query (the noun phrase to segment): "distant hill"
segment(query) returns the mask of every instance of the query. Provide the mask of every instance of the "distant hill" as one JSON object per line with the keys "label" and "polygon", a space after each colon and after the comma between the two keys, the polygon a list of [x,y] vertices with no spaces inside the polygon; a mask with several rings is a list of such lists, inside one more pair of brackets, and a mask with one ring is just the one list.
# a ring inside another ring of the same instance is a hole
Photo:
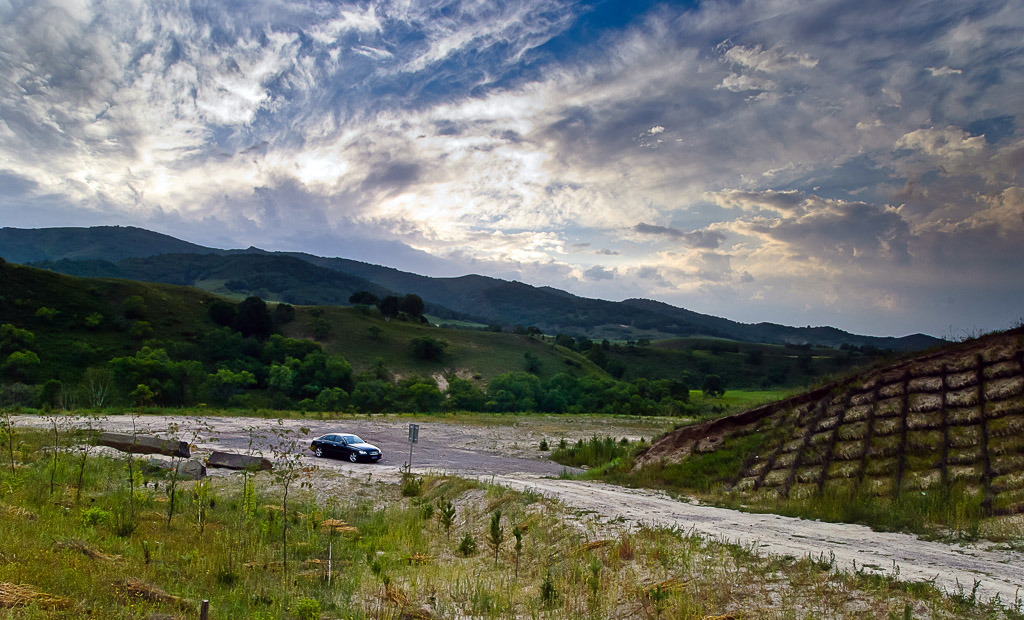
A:
{"label": "distant hill", "polygon": [[[113,357],[134,355],[141,345],[166,347],[175,358],[196,359],[208,366],[207,372],[214,372],[218,347],[224,347],[222,329],[210,318],[209,305],[224,299],[193,287],[115,279],[77,277],[0,261],[0,325],[10,324],[34,334],[28,348],[39,355],[38,365],[27,378],[5,374],[6,351],[0,329],[0,394],[4,383],[16,379],[38,384],[54,378],[73,385],[88,367],[103,366]],[[328,328],[319,341],[326,352],[344,357],[357,372],[370,371],[382,363],[396,377],[459,374],[483,386],[497,374],[523,369],[527,352],[534,358],[538,377],[544,380],[562,371],[577,375],[609,376],[578,353],[522,335],[446,329],[404,320],[385,321],[377,312],[338,307],[321,309]],[[289,338],[311,340],[315,308],[297,307],[294,319],[279,328]],[[440,360],[423,360],[410,354],[410,342],[422,337],[439,338],[449,344]],[[140,321],[126,315],[126,300],[137,295],[145,310],[138,313],[148,332],[144,336],[131,328]],[[321,269],[292,258],[296,268]],[[323,269],[321,276],[345,277]],[[102,269],[103,263],[75,263]],[[243,261],[262,258],[257,256],[239,256]],[[266,377],[255,370],[262,382]]]}
{"label": "distant hill", "polygon": [[87,228],[73,227],[34,229],[0,228],[0,256],[11,262],[26,264],[40,261],[73,260],[97,260],[116,261],[127,258],[147,257],[175,253],[224,253],[224,251],[194,244],[166,235],[134,227],[100,226]]}
{"label": "distant hill", "polygon": [[560,290],[476,275],[447,278],[433,278],[343,258],[326,258],[298,252],[267,252],[259,249],[223,250],[194,245],[157,233],[130,227],[100,227],[96,228],[0,229],[0,255],[13,262],[32,263],[64,273],[193,285],[223,294],[257,294],[265,298],[299,304],[345,305],[352,292],[365,289],[377,293],[418,294],[428,305],[428,312],[444,318],[468,319],[485,324],[535,326],[549,334],[561,333],[598,339],[627,340],[705,336],[760,343],[871,347],[902,351],[926,349],[942,342],[923,333],[899,338],[855,335],[832,327],[793,327],[769,323],[745,324],[687,310],[656,301],[637,299],[616,302],[580,297]]}

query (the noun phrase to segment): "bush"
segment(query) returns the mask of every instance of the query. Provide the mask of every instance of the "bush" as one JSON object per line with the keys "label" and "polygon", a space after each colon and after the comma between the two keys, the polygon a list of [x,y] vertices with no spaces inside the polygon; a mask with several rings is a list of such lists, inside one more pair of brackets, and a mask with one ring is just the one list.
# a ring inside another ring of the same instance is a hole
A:
{"label": "bush", "polygon": [[410,346],[413,356],[419,359],[426,360],[439,361],[443,356],[444,352],[449,344],[445,341],[426,336],[414,338],[410,343]]}
{"label": "bush", "polygon": [[630,451],[628,439],[618,443],[611,437],[600,438],[594,436],[588,441],[578,440],[571,448],[560,443],[558,448],[551,454],[551,459],[563,465],[593,468],[626,456]]}
{"label": "bush", "polygon": [[82,524],[87,527],[110,524],[112,520],[112,515],[110,512],[94,506],[83,511],[81,515]]}
{"label": "bush", "polygon": [[475,540],[468,532],[461,540],[458,549],[459,554],[465,557],[473,556],[477,550],[477,544]]}
{"label": "bush", "polygon": [[423,481],[422,478],[418,478],[406,472],[403,475],[403,479],[401,485],[401,492],[404,497],[416,497],[421,494]]}
{"label": "bush", "polygon": [[294,609],[294,614],[297,620],[319,620],[321,613],[321,605],[316,599],[308,598],[300,598],[296,603]]}

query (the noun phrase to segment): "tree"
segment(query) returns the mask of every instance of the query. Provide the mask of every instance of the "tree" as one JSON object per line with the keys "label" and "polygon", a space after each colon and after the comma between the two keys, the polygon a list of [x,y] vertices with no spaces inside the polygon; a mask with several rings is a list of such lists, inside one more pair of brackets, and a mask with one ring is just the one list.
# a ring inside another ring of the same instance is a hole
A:
{"label": "tree", "polygon": [[281,326],[292,322],[295,318],[295,310],[292,305],[285,303],[278,303],[275,308],[273,314],[273,323],[277,326]]}
{"label": "tree", "polygon": [[379,413],[388,409],[392,403],[394,387],[391,383],[380,379],[358,381],[351,396],[351,403],[358,411],[369,413]]}
{"label": "tree", "polygon": [[518,574],[520,559],[523,548],[522,542],[523,530],[519,525],[515,525],[512,532],[516,542],[514,546],[515,556],[515,572],[516,578],[518,578]]}
{"label": "tree", "polygon": [[423,300],[418,295],[412,294],[407,294],[402,299],[399,306],[400,311],[414,317],[422,317],[425,310],[425,305]]}
{"label": "tree", "polygon": [[208,307],[208,314],[215,323],[223,327],[231,327],[235,325],[237,317],[237,307],[233,304],[224,301],[218,300],[211,303]]}
{"label": "tree", "polygon": [[56,317],[59,313],[59,311],[45,306],[41,306],[35,313],[35,317],[39,318],[48,323],[51,323]]}
{"label": "tree", "polygon": [[102,323],[104,317],[101,313],[97,312],[93,312],[85,318],[85,324],[88,329],[93,330],[99,327]]}
{"label": "tree", "polygon": [[415,377],[410,377],[399,383],[398,390],[399,406],[405,410],[421,413],[437,412],[440,408],[443,398],[440,391],[432,380]]}
{"label": "tree", "polygon": [[533,374],[538,374],[541,366],[540,359],[536,355],[528,351],[524,353],[525,365],[525,370]]}
{"label": "tree", "polygon": [[366,290],[354,293],[348,300],[350,304],[371,306],[376,304],[379,300],[378,296]]}
{"label": "tree", "polygon": [[12,324],[8,324],[0,325],[0,354],[13,352],[19,350],[27,350],[31,348],[34,342],[35,336],[31,331],[19,328]]}
{"label": "tree", "polygon": [[726,391],[726,387],[724,379],[718,375],[711,374],[706,376],[705,380],[702,387],[702,391],[707,395],[713,397],[722,397]]}
{"label": "tree", "polygon": [[444,498],[438,499],[438,519],[442,526],[445,530],[446,536],[450,538],[450,530],[454,522],[456,514],[456,510],[454,505],[451,501]]}
{"label": "tree", "polygon": [[131,319],[142,319],[147,315],[148,309],[143,298],[137,294],[126,298],[122,303],[122,311],[125,317]]}
{"label": "tree", "polygon": [[470,381],[452,376],[448,380],[447,398],[444,403],[444,409],[448,411],[485,411],[486,397],[483,391]]}
{"label": "tree", "polygon": [[295,483],[302,482],[304,486],[308,486],[308,481],[302,481],[309,478],[316,469],[316,466],[302,466],[301,453],[305,443],[304,436],[309,435],[310,429],[305,427],[300,428],[297,433],[290,429],[283,427],[283,420],[278,419],[279,428],[273,429],[274,437],[272,444],[272,451],[275,462],[275,466],[272,471],[283,491],[282,502],[282,535],[283,557],[283,571],[286,578],[288,571],[288,531],[289,527],[288,502],[290,490]]}
{"label": "tree", "polygon": [[236,322],[237,327],[243,336],[254,336],[258,338],[263,338],[269,336],[273,327],[273,320],[266,303],[258,297],[252,296],[242,301],[238,306],[238,312]]}
{"label": "tree", "polygon": [[427,336],[422,336],[413,339],[410,343],[410,348],[414,357],[422,360],[435,361],[440,361],[449,342]]}
{"label": "tree", "polygon": [[86,369],[80,382],[79,391],[86,407],[98,408],[102,407],[107,403],[110,398],[113,376],[109,369],[100,367],[91,367]]}
{"label": "tree", "polygon": [[378,302],[378,308],[382,316],[387,320],[397,316],[400,311],[401,300],[396,296],[388,296]]}
{"label": "tree", "polygon": [[499,412],[528,411],[536,410],[541,394],[540,380],[534,375],[524,371],[514,371],[501,374],[493,378],[488,386],[487,392],[489,400],[487,404],[488,409]]}
{"label": "tree", "polygon": [[319,341],[325,340],[330,335],[331,323],[324,318],[325,312],[323,308],[316,308],[310,311],[311,318],[309,325],[310,331],[314,338]]}
{"label": "tree", "polygon": [[40,364],[40,359],[36,353],[29,351],[15,351],[9,355],[2,367],[5,374],[14,378],[28,380],[34,371]]}
{"label": "tree", "polygon": [[489,538],[488,540],[494,551],[495,564],[497,564],[499,550],[504,538],[504,534],[500,522],[502,514],[500,510],[496,510],[492,515],[490,523],[489,534]]}

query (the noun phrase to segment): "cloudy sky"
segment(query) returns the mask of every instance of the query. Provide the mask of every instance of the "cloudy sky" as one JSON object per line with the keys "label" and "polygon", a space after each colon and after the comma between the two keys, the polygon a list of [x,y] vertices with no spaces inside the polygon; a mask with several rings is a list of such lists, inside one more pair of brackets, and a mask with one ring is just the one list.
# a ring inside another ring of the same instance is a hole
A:
{"label": "cloudy sky", "polygon": [[349,257],[440,277],[481,273],[613,300],[641,296],[741,321],[836,326],[863,334],[956,336],[1011,325],[1024,314],[1024,3],[1008,1],[754,0],[660,3],[631,0],[584,1],[384,0],[374,2],[109,0],[0,1],[0,225],[26,227],[131,224],[216,247],[258,247]]}

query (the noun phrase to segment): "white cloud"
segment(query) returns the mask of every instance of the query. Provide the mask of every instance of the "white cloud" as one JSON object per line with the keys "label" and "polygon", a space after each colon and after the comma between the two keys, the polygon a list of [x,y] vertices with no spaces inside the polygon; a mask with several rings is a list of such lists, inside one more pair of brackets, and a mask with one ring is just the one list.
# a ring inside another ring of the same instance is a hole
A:
{"label": "white cloud", "polygon": [[774,74],[793,69],[810,69],[818,66],[818,60],[810,55],[783,51],[779,45],[766,50],[760,45],[750,47],[739,45],[734,45],[727,48],[722,55],[724,61],[744,68],[769,74]]}

